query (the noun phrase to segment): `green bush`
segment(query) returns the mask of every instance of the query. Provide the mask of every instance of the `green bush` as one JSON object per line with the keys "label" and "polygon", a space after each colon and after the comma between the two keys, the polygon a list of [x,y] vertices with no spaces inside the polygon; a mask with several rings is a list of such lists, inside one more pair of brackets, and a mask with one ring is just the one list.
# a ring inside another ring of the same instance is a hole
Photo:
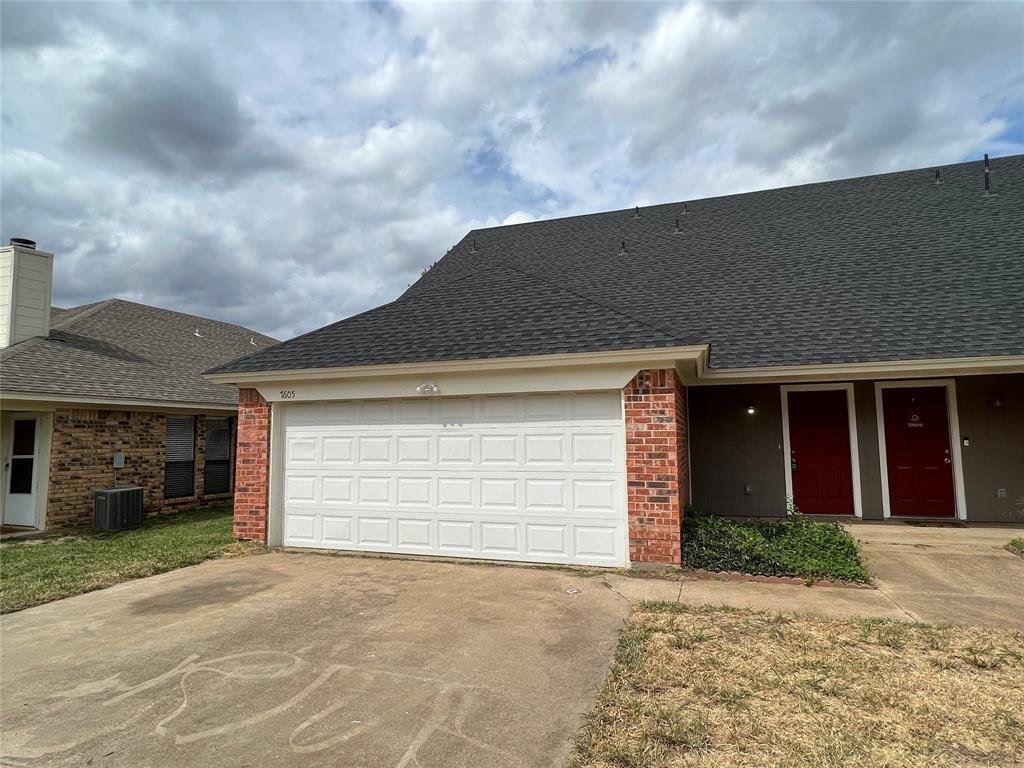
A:
{"label": "green bush", "polygon": [[838,523],[814,521],[792,509],[789,516],[780,521],[736,520],[690,511],[684,518],[682,551],[684,564],[688,567],[719,571],[736,571],[757,575],[789,576],[810,579],[830,579],[865,582],[869,577],[859,558],[857,545],[853,537]]}

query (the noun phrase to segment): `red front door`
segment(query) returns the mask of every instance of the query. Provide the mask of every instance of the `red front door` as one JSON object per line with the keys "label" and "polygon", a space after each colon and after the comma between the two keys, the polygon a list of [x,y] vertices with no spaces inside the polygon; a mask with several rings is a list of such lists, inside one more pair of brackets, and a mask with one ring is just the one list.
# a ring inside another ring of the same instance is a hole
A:
{"label": "red front door", "polygon": [[854,504],[847,395],[846,390],[824,390],[820,391],[792,391],[787,393],[790,443],[790,456],[794,502],[800,511],[811,514],[854,515]]}
{"label": "red front door", "polygon": [[891,516],[954,517],[955,513],[953,471],[945,386],[906,388],[887,388],[882,390],[886,455]]}

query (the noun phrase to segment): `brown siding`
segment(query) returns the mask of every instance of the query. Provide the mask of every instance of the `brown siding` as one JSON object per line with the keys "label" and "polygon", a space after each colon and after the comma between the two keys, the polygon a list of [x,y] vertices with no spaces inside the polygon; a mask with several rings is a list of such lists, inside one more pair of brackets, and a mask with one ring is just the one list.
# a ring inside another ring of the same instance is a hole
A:
{"label": "brown siding", "polygon": [[[708,513],[736,516],[779,516],[785,514],[785,481],[783,465],[780,389],[778,385],[727,385],[689,388],[690,442],[694,507]],[[747,405],[754,405],[757,412],[752,416],[746,413]],[[748,495],[744,489],[748,483],[752,492]]]}
{"label": "brown siding", "polygon": [[[781,393],[778,384],[689,387],[693,489],[694,505],[705,511],[723,515],[772,516],[784,513],[785,479],[782,458]],[[960,376],[956,381],[960,437],[970,439],[970,446],[962,448],[968,522],[1024,522],[1024,375]],[[854,394],[864,519],[883,519],[875,391],[874,381],[855,382]],[[758,412],[753,418],[745,413],[747,404],[754,404]],[[752,486],[749,497],[742,492],[746,483]],[[993,399],[998,396],[1002,406],[993,407]],[[998,496],[1000,489],[1006,489],[1006,499]]]}
{"label": "brown siding", "polygon": [[858,444],[859,463],[861,476],[861,489],[863,512],[863,518],[867,520],[884,520],[882,493],[874,381],[860,381],[854,383],[854,396]]}
{"label": "brown siding", "polygon": [[164,462],[164,441],[166,433],[166,414],[117,410],[93,410],[79,409],[54,412],[47,511],[47,528],[85,527],[91,524],[93,491],[113,486],[113,453],[125,453],[125,468],[117,471],[117,484],[137,484],[144,488],[144,509],[147,514],[171,512],[179,509],[230,504],[232,493],[203,496],[203,464],[206,418],[198,415],[196,426],[195,495],[181,498],[163,499]]}
{"label": "brown siding", "polygon": [[[986,376],[959,377],[956,382],[958,411],[961,437],[970,441],[970,445],[962,450],[968,520],[982,522],[1024,522],[1024,375],[994,375]],[[1006,498],[999,498],[998,489],[1006,489]],[[1002,403],[998,408],[992,404],[995,397]]]}

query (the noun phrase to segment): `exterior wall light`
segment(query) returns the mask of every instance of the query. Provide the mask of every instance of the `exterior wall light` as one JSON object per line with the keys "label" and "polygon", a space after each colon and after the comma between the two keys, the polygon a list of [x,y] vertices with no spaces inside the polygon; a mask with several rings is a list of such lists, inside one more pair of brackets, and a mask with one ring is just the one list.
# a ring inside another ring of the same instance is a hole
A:
{"label": "exterior wall light", "polygon": [[752,416],[756,414],[756,408],[754,405],[750,404],[751,405],[747,405],[745,410],[748,415]]}
{"label": "exterior wall light", "polygon": [[417,393],[424,394],[435,394],[439,392],[439,387],[432,381],[428,381],[416,387]]}

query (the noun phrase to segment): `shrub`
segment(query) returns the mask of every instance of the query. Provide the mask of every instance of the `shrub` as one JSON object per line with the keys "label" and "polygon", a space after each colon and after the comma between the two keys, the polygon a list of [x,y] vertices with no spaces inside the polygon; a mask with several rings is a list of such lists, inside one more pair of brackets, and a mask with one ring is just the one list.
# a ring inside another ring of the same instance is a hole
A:
{"label": "shrub", "polygon": [[814,521],[792,508],[786,519],[777,521],[751,520],[736,520],[692,511],[684,517],[683,534],[683,561],[686,566],[716,571],[737,571],[757,575],[791,576],[812,579],[824,578],[853,581],[868,581],[869,577],[859,558],[857,545],[853,537],[838,523]]}

